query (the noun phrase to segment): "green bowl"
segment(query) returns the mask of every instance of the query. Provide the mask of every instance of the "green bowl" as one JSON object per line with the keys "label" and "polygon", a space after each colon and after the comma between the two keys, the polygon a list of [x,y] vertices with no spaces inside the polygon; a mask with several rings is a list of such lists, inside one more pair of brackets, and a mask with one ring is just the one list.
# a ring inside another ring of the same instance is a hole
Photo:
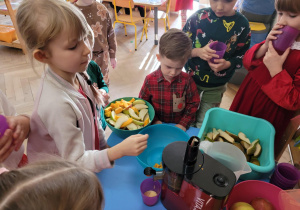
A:
{"label": "green bowl", "polygon": [[[119,137],[124,139],[132,135],[137,134],[142,130],[147,127],[151,124],[154,118],[155,114],[155,112],[153,106],[148,102],[144,100],[145,101],[147,106],[148,106],[148,111],[150,119],[150,123],[144,127],[139,129],[133,130],[128,130],[118,129],[108,123],[107,124],[110,129]],[[109,107],[111,103],[116,103],[114,102],[119,101],[122,99],[129,101],[133,98],[136,100],[140,99],[143,100],[143,99],[135,97],[124,97],[115,100],[109,103],[105,108]]]}

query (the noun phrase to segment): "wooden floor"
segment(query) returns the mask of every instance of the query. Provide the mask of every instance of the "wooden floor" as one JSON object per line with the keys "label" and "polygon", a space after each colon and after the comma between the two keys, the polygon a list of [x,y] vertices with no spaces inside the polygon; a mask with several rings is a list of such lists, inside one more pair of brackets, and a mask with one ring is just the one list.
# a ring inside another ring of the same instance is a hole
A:
{"label": "wooden floor", "polygon": [[[120,24],[116,24],[115,31],[117,39],[117,67],[114,69],[110,68],[110,92],[111,100],[126,96],[138,96],[139,91],[146,75],[156,70],[159,65],[155,55],[158,53],[158,46],[154,46],[154,25],[153,21],[148,28],[148,40],[146,41],[144,36],[143,42],[139,42],[143,26],[142,22],[137,25],[138,48],[136,52],[134,49],[134,27],[127,26],[128,37],[124,36],[124,27]],[[21,50],[2,46],[0,46],[0,89],[5,93],[9,100],[15,107],[18,113],[32,114],[35,96],[39,86],[41,76],[44,70],[44,66],[38,62],[33,63],[34,71],[32,67],[31,60],[23,54]],[[232,84],[228,84],[228,88],[224,95],[221,105],[222,108],[228,109],[239,87]],[[179,13],[171,13],[170,18],[171,28],[181,28],[181,19]],[[0,24],[11,24],[9,17],[0,16]],[[159,21],[159,38],[164,32],[164,25],[162,21]],[[195,2],[194,10],[204,6]],[[289,161],[289,155],[283,155],[285,162]],[[111,132],[108,127],[105,134],[109,135]],[[201,3],[208,3],[208,0],[200,0]],[[138,16],[138,11],[134,13]],[[112,9],[109,9],[112,15]],[[192,14],[192,10],[188,14]]]}

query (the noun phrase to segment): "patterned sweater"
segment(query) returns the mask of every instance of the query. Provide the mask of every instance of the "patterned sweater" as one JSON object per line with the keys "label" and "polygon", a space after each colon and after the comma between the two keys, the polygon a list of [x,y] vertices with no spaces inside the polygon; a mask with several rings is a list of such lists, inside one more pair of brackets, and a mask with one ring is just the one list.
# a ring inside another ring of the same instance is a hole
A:
{"label": "patterned sweater", "polygon": [[250,46],[251,33],[248,21],[241,13],[237,12],[232,16],[217,17],[211,8],[204,8],[194,13],[188,20],[183,29],[193,41],[193,48],[200,48],[206,46],[209,42],[218,41],[225,43],[227,47],[225,54],[223,58],[231,63],[231,67],[216,73],[213,72],[207,62],[198,57],[194,57],[188,60],[185,66],[186,71],[192,76],[197,85],[204,87],[217,87],[225,84],[230,80],[236,69],[238,69],[242,67],[243,56]]}

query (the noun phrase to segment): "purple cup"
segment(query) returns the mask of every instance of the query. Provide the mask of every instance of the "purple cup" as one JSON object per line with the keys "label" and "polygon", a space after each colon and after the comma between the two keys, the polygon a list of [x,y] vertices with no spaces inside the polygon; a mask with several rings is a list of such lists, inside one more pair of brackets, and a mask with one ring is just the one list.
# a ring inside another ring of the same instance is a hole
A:
{"label": "purple cup", "polygon": [[[142,195],[143,201],[146,205],[151,206],[155,205],[157,202],[159,198],[161,191],[161,185],[159,181],[154,181],[153,178],[148,178],[143,181],[140,186],[140,190]],[[149,197],[145,195],[145,191],[146,193],[148,191],[152,191],[156,192],[157,195],[153,197]]]}
{"label": "purple cup", "polygon": [[213,42],[208,46],[213,50],[215,50],[217,55],[219,55],[219,58],[211,58],[210,60],[213,64],[214,62],[215,64],[214,59],[222,59],[224,55],[227,48],[226,44],[222,42]]}
{"label": "purple cup", "polygon": [[0,138],[3,136],[7,128],[8,130],[9,126],[7,122],[6,117],[2,115],[0,115]]}
{"label": "purple cup", "polygon": [[295,185],[296,185],[300,178],[300,173],[298,169],[292,165],[288,163],[282,163],[278,164],[274,172],[271,177],[270,182],[271,183],[279,187],[284,190],[293,189]]}
{"label": "purple cup", "polygon": [[284,26],[284,27],[280,29],[278,29],[282,31],[282,33],[277,35],[277,39],[275,40],[273,40],[273,44],[274,48],[278,51],[283,52],[289,47],[290,47],[298,36],[300,31],[298,29],[288,26]]}

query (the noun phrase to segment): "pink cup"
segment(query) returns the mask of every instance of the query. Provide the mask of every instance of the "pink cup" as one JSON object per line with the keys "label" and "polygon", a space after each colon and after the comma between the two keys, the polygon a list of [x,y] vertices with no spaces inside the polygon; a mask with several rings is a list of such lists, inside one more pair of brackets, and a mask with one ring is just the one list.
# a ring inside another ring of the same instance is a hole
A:
{"label": "pink cup", "polygon": [[215,50],[217,55],[219,55],[219,58],[211,58],[210,61],[215,64],[214,59],[222,59],[224,55],[227,48],[226,44],[222,42],[214,42],[210,44],[209,47],[214,50]]}
{"label": "pink cup", "polygon": [[300,178],[300,173],[298,169],[292,165],[288,163],[281,163],[279,164],[278,164],[274,172],[271,177],[270,182],[271,183],[279,187],[284,190],[291,189],[293,189],[295,185],[296,185]]}
{"label": "pink cup", "polygon": [[290,47],[298,36],[300,31],[299,30],[289,26],[284,26],[284,27],[280,29],[278,29],[282,31],[282,34],[278,34],[277,37],[277,39],[273,41],[273,45],[276,50],[279,51],[283,52],[289,47]]}
{"label": "pink cup", "polygon": [[1,115],[0,116],[0,139],[4,134],[4,132],[7,131],[5,130],[9,128],[7,121],[5,116]]}
{"label": "pink cup", "polygon": [[[146,205],[151,206],[155,205],[157,202],[159,198],[161,191],[161,183],[160,185],[159,181],[154,181],[153,178],[148,178],[143,181],[140,186],[140,190],[142,195],[143,201]],[[157,195],[153,197],[149,197],[144,194],[148,191],[152,191],[156,192]]]}

